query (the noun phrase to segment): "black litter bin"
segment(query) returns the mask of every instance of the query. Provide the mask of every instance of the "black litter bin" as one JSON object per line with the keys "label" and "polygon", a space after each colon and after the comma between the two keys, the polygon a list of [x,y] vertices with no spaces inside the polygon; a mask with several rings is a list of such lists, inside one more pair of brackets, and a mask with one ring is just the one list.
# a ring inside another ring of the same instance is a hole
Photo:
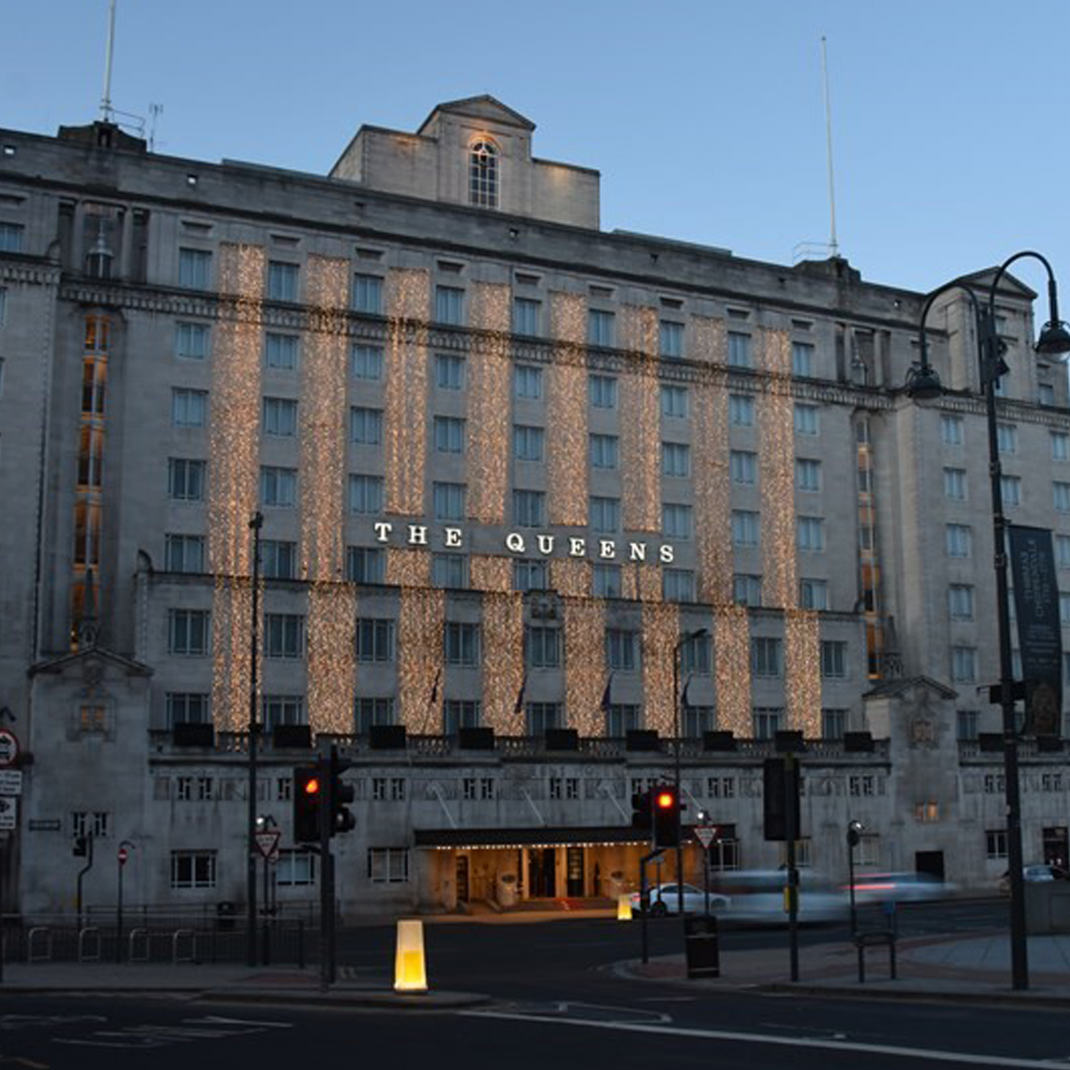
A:
{"label": "black litter bin", "polygon": [[218,931],[233,931],[235,924],[235,917],[237,913],[237,908],[235,903],[231,901],[222,901],[217,904],[217,921],[216,926]]}
{"label": "black litter bin", "polygon": [[688,978],[715,978],[720,976],[718,926],[716,917],[703,915],[685,918],[685,945],[687,972]]}

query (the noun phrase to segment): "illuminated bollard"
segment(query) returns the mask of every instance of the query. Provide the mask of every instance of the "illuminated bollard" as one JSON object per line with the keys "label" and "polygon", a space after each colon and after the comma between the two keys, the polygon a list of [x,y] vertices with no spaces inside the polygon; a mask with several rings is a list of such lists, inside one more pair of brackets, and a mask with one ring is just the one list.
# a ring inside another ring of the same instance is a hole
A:
{"label": "illuminated bollard", "polygon": [[418,992],[427,990],[422,920],[417,919],[399,920],[397,924],[394,990],[401,992]]}
{"label": "illuminated bollard", "polygon": [[617,921],[632,921],[632,908],[630,895],[625,894],[618,897],[618,904]]}

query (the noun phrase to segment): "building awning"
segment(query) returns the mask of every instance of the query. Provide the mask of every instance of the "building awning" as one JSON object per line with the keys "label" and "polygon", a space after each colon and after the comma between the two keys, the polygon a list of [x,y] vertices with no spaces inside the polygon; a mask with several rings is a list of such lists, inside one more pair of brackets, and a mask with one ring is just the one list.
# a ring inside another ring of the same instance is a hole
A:
{"label": "building awning", "polygon": [[637,830],[629,826],[599,826],[577,827],[542,826],[536,827],[478,829],[414,829],[415,847],[440,850],[449,849],[504,848],[568,846],[592,846],[622,844],[649,845],[649,835],[645,837]]}

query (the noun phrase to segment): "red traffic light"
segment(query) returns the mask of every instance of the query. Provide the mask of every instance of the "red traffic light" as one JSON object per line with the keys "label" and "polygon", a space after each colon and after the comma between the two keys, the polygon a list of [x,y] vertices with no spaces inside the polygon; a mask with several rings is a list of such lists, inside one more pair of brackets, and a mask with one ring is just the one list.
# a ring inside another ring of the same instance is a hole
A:
{"label": "red traffic light", "polygon": [[315,795],[319,793],[321,786],[319,778],[315,776],[311,776],[304,783],[304,790],[307,795]]}
{"label": "red traffic light", "polygon": [[671,809],[675,804],[675,795],[669,791],[659,791],[656,796],[656,806],[660,809]]}

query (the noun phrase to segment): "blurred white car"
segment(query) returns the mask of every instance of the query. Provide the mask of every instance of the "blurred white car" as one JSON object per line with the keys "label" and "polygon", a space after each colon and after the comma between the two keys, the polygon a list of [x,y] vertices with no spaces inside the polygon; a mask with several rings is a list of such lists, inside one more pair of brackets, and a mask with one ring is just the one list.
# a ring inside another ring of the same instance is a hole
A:
{"label": "blurred white car", "polygon": [[[678,913],[678,884],[674,882],[651,886],[648,890],[651,916],[663,916]],[[703,890],[685,882],[683,886],[684,914],[705,914],[705,894]],[[731,906],[728,896],[711,891],[709,897],[710,914],[724,912]],[[640,912],[642,908],[640,893],[636,892],[630,896],[633,912]]]}
{"label": "blurred white car", "polygon": [[[764,871],[725,871],[716,875],[716,890],[729,898],[730,904],[723,916],[724,921],[737,921],[743,924],[768,925],[786,924],[788,920],[784,891],[787,881],[786,871],[782,870]],[[803,871],[800,875],[798,898],[798,918],[801,923],[832,922],[846,916],[849,901],[843,891],[826,882]]]}

